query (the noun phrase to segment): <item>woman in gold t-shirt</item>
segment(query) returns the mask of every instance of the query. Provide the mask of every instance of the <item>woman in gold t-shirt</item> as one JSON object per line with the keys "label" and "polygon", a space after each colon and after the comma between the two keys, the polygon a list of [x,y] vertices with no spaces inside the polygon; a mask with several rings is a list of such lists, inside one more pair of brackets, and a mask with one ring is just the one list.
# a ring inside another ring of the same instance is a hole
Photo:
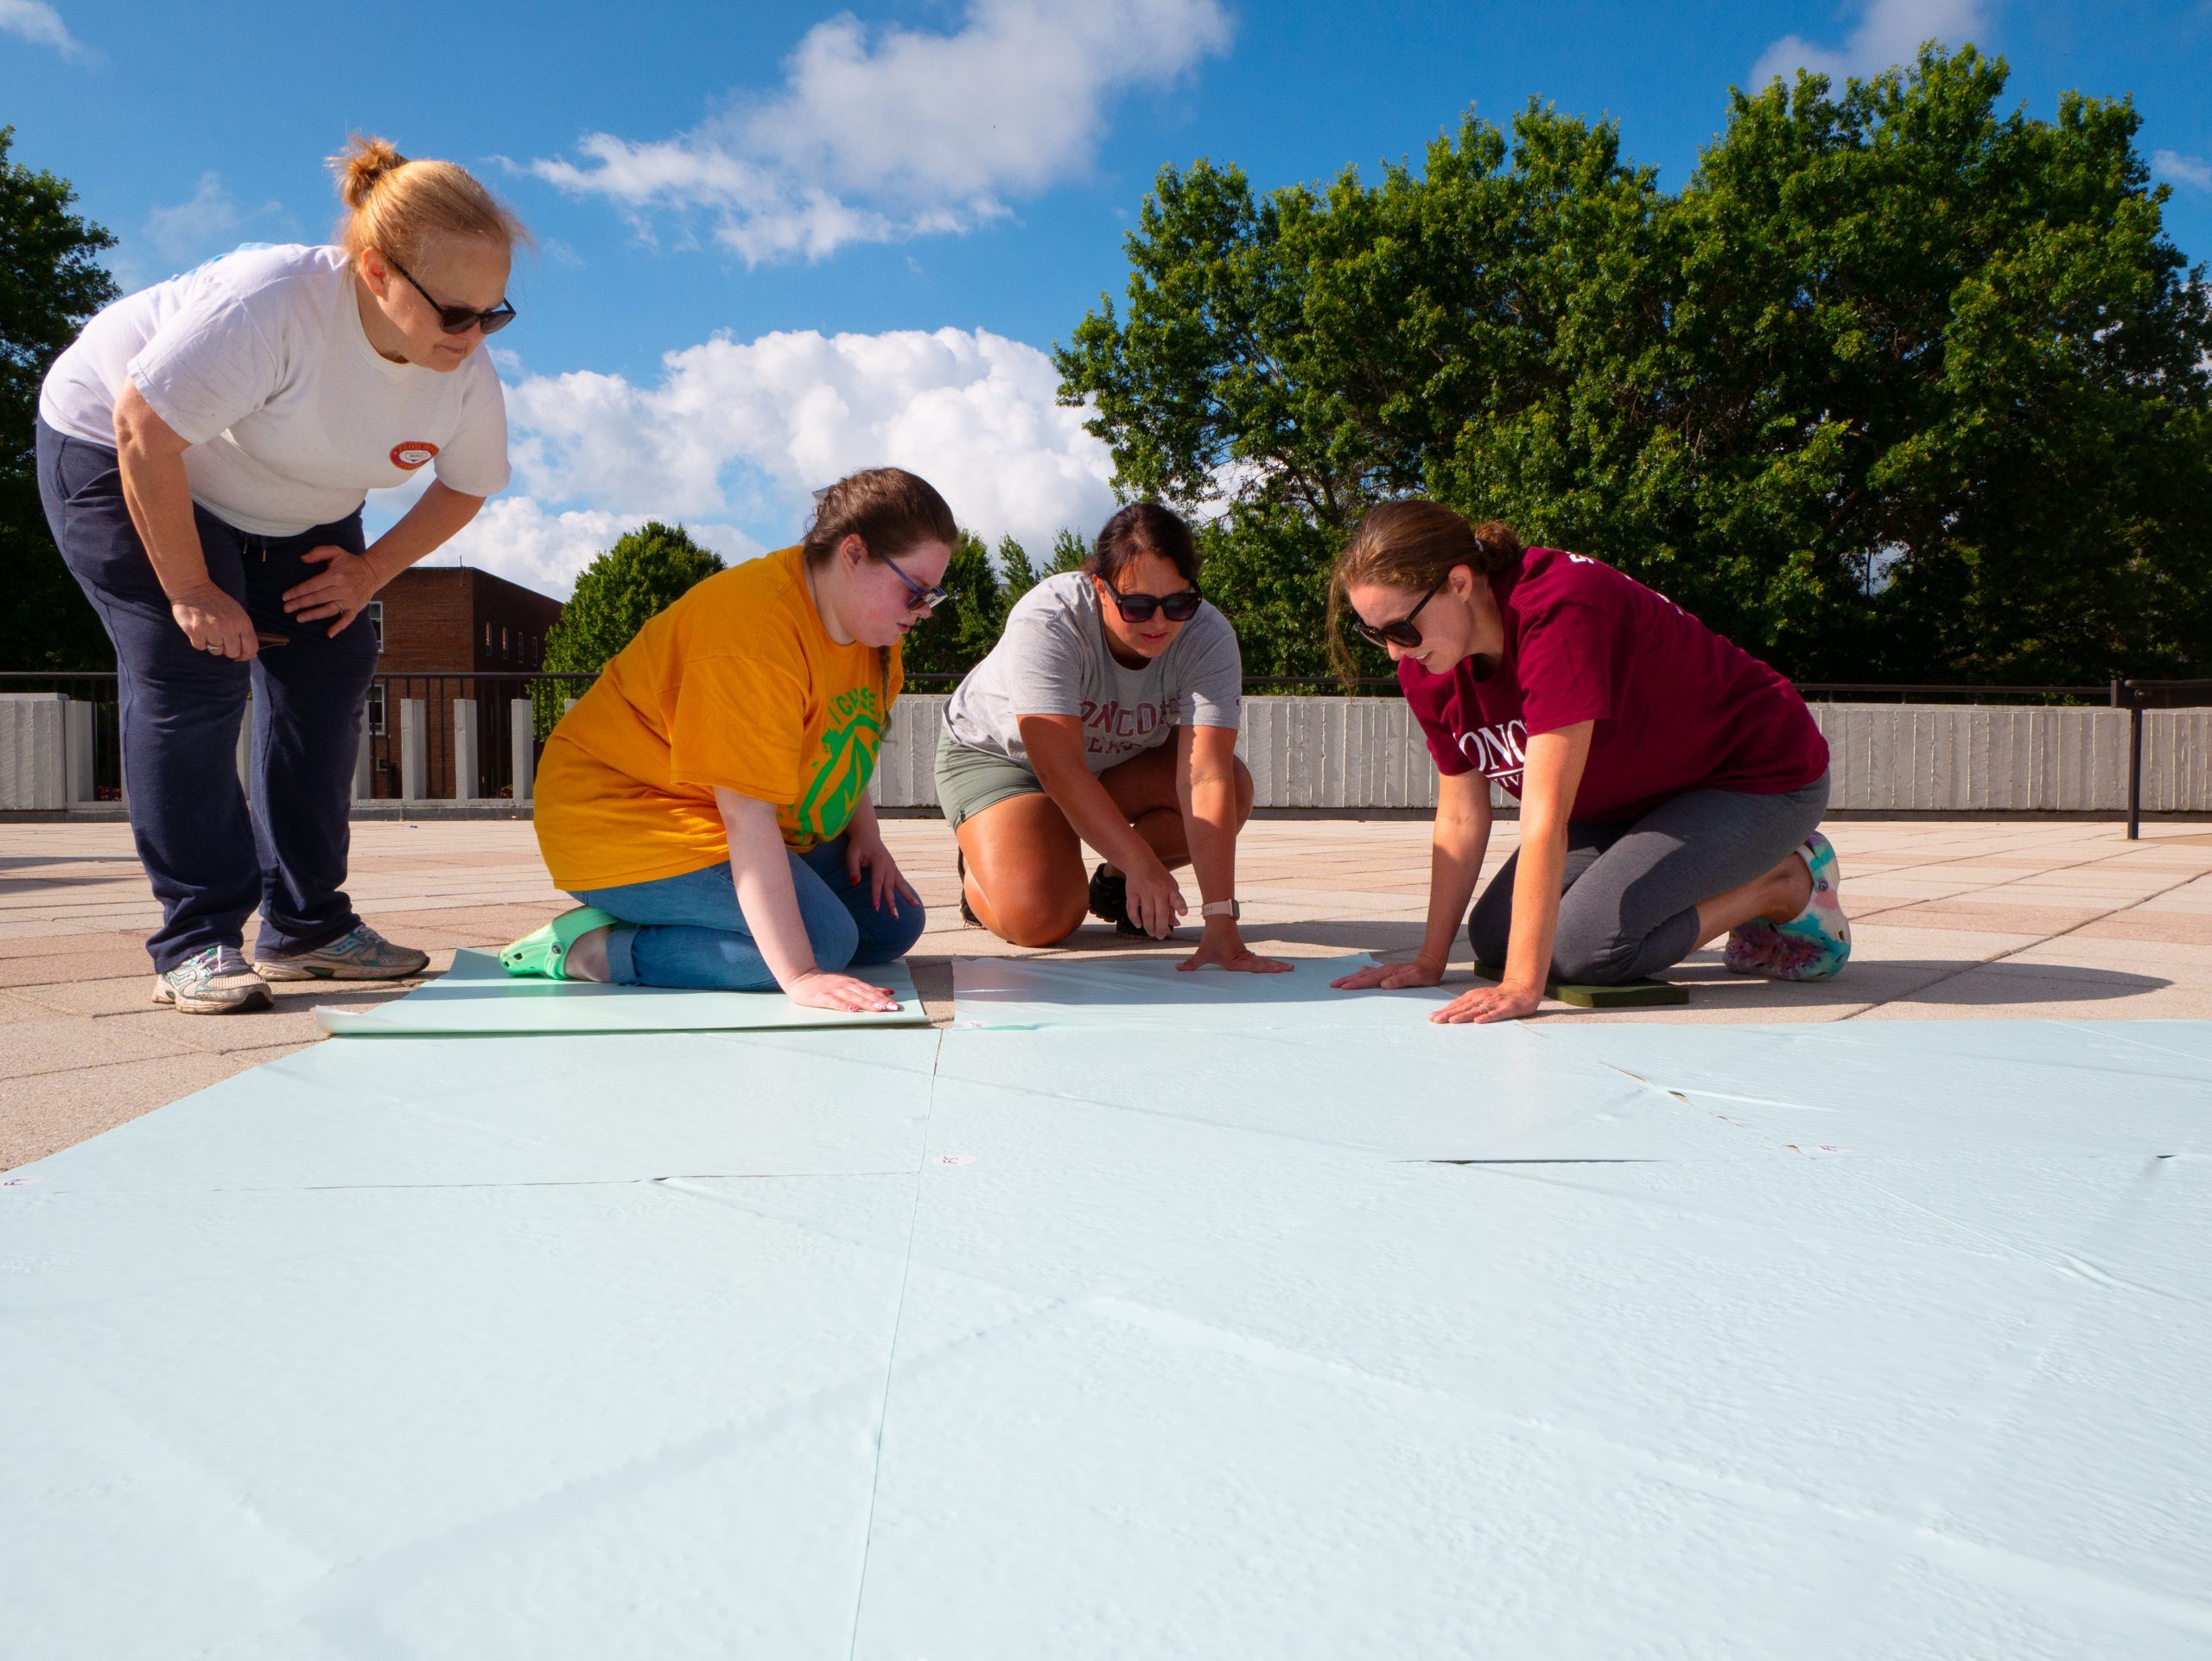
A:
{"label": "woman in gold t-shirt", "polygon": [[781,989],[797,1003],[838,1010],[896,1009],[890,992],[843,970],[894,959],[923,930],[924,909],[885,845],[866,789],[902,675],[899,646],[906,632],[947,597],[939,584],[958,532],[950,508],[925,480],[896,468],[856,472],[824,492],[802,544],[710,576],[646,624],[555,730],[543,754],[536,786],[535,829],[553,881],[582,904],[501,953],[509,972],[630,984],[729,990]]}

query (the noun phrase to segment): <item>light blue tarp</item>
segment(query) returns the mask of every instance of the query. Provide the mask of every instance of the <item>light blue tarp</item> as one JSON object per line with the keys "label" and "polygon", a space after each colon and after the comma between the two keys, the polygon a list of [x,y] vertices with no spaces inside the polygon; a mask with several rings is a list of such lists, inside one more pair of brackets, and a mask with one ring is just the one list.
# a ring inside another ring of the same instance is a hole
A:
{"label": "light blue tarp", "polygon": [[463,949],[448,972],[394,1000],[363,1009],[317,1008],[317,1023],[333,1035],[474,1035],[477,1036],[662,1031],[759,1030],[928,1024],[904,960],[854,971],[891,991],[901,1007],[895,1012],[844,1012],[801,1006],[776,991],[740,992],[674,990],[509,976],[493,953]]}
{"label": "light blue tarp", "polygon": [[1018,990],[1036,1028],[333,1042],[241,1076],[0,1181],[1,1654],[312,1661],[337,1657],[1313,1658],[2190,1658],[2212,1650],[2211,1369],[2211,1028],[2190,1023],[1853,1022],[1834,1027],[1431,1027],[1405,999],[1372,1026],[1146,1008],[1088,973],[1055,1005],[1050,963]]}

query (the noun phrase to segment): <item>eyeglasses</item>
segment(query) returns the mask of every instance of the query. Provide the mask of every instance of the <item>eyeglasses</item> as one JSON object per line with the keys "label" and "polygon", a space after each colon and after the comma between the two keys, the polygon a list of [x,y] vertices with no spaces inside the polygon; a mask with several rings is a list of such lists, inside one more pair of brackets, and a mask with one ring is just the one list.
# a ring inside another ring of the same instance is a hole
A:
{"label": "eyeglasses", "polygon": [[953,595],[944,587],[918,583],[894,562],[887,557],[879,556],[882,563],[893,570],[905,585],[909,595],[907,608],[931,610],[953,600]]}
{"label": "eyeglasses", "polygon": [[499,305],[487,310],[444,305],[435,300],[399,262],[385,253],[384,262],[398,272],[437,313],[442,332],[456,335],[466,333],[471,327],[480,325],[486,336],[497,332],[516,319],[517,313],[512,304],[503,298]]}
{"label": "eyeglasses", "polygon": [[1355,616],[1352,626],[1359,635],[1379,648],[1394,643],[1403,647],[1414,648],[1422,645],[1422,635],[1414,623],[1415,618],[1448,579],[1449,571],[1430,586],[1419,602],[1403,618],[1379,626],[1372,626]]}
{"label": "eyeglasses", "polygon": [[1141,624],[1148,621],[1156,611],[1169,622],[1188,621],[1197,613],[1204,596],[1194,588],[1162,596],[1142,594],[1125,595],[1108,585],[1108,592],[1112,595],[1120,615],[1124,621]]}

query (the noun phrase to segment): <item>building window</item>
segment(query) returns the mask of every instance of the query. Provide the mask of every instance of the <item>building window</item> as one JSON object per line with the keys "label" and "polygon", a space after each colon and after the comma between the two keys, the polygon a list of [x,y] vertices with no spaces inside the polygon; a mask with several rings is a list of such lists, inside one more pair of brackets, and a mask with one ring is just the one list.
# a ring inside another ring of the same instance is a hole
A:
{"label": "building window", "polygon": [[372,736],[385,736],[386,733],[386,687],[378,682],[370,687],[367,697],[367,730]]}
{"label": "building window", "polygon": [[[382,652],[385,648],[384,601],[372,600],[367,604],[365,610],[378,653]],[[377,696],[381,697],[381,688]]]}
{"label": "building window", "polygon": [[511,661],[510,630],[503,626],[499,632],[499,641],[500,660],[504,664]]}

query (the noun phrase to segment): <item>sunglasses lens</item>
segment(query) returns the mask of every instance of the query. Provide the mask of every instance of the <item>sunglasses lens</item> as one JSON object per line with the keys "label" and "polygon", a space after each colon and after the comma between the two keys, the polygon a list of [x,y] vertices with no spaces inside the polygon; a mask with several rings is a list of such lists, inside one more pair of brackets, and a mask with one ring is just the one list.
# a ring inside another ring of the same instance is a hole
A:
{"label": "sunglasses lens", "polygon": [[1185,621],[1195,615],[1202,597],[1195,591],[1185,591],[1163,598],[1160,603],[1161,613],[1168,620],[1173,621]]}
{"label": "sunglasses lens", "polygon": [[512,307],[504,306],[482,315],[480,319],[484,334],[487,335],[496,333],[514,321],[517,314]]}
{"label": "sunglasses lens", "polygon": [[1141,595],[1124,596],[1117,595],[1116,598],[1118,611],[1124,621],[1141,623],[1149,620],[1160,603],[1154,596]]}

